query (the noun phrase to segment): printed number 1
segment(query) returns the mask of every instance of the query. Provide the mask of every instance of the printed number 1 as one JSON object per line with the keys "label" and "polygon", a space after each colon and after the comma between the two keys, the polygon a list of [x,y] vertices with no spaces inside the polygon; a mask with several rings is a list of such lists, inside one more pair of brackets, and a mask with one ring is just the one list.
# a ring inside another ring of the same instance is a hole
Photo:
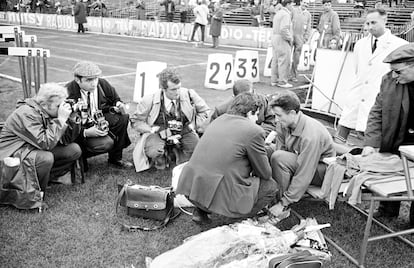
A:
{"label": "printed number 1", "polygon": [[145,96],[144,95],[145,83],[145,72],[142,72],[140,75],[142,80],[141,87],[141,97]]}

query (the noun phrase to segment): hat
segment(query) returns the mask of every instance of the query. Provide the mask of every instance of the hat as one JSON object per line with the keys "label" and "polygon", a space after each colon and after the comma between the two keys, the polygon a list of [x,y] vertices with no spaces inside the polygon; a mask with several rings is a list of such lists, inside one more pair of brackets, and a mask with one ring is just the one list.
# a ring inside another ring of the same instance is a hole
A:
{"label": "hat", "polygon": [[99,76],[102,72],[99,67],[95,64],[91,62],[87,61],[80,61],[82,62],[78,62],[73,68],[73,72],[75,76],[88,77],[90,77]]}
{"label": "hat", "polygon": [[322,0],[322,4],[328,3],[332,3],[332,0]]}
{"label": "hat", "polygon": [[383,61],[384,63],[388,63],[393,64],[407,62],[413,62],[414,60],[414,43],[411,43],[404,45],[396,49],[387,56]]}

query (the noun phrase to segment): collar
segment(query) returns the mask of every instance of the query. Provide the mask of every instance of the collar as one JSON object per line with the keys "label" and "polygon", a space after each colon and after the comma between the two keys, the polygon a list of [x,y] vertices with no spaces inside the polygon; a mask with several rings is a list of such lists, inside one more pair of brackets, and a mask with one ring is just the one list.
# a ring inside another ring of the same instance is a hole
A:
{"label": "collar", "polygon": [[284,8],[282,5],[281,10],[285,10],[287,13],[291,14],[290,10],[285,7]]}
{"label": "collar", "polygon": [[295,129],[293,129],[291,135],[296,136],[301,136],[302,133],[305,126],[305,117],[301,111],[299,111],[298,116],[298,120]]}
{"label": "collar", "polygon": [[391,34],[391,31],[389,29],[385,29],[385,30],[384,34],[379,37],[373,37],[375,36],[371,35],[372,44],[376,38],[378,40],[377,43],[377,45],[380,41],[381,43],[388,39],[389,34]]}

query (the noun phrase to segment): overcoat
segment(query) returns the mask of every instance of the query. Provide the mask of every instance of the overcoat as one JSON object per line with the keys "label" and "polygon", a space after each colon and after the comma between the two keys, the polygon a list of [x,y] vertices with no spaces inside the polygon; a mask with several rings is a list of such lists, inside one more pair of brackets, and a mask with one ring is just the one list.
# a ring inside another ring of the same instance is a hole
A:
{"label": "overcoat", "polygon": [[214,14],[211,18],[210,33],[210,35],[214,37],[218,37],[221,35],[221,31],[223,18],[223,9],[221,8],[217,9]]}
{"label": "overcoat", "polygon": [[358,131],[365,131],[369,112],[375,101],[375,99],[379,91],[382,78],[386,73],[390,71],[389,63],[383,63],[384,58],[398,47],[408,43],[407,41],[393,35],[387,28],[385,34],[379,38],[378,44],[376,50],[372,53],[373,36],[371,34],[361,39],[355,44],[354,53],[355,64],[354,67],[356,78],[349,89],[347,95],[347,99],[344,105],[339,124]]}
{"label": "overcoat", "polygon": [[75,22],[76,24],[80,24],[87,23],[86,14],[86,8],[85,4],[81,2],[77,2],[74,8],[74,12]]}

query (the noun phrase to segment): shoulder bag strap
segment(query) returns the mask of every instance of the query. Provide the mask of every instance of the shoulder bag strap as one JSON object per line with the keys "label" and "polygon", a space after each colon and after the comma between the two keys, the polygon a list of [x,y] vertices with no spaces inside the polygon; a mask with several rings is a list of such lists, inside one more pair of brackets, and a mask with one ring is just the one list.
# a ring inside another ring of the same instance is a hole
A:
{"label": "shoulder bag strap", "polygon": [[162,223],[161,224],[154,227],[147,227],[136,225],[129,225],[125,223],[121,222],[118,216],[118,207],[120,206],[120,202],[122,197],[126,192],[126,188],[128,187],[128,184],[124,184],[124,185],[119,193],[117,197],[115,206],[116,208],[116,214],[118,223],[122,226],[122,230],[126,230],[130,232],[133,232],[138,230],[147,231],[152,231],[160,229],[166,226],[170,220],[171,220],[177,217],[180,213],[179,211],[176,215],[172,216],[174,211],[174,206],[171,206],[171,207],[166,217]]}

